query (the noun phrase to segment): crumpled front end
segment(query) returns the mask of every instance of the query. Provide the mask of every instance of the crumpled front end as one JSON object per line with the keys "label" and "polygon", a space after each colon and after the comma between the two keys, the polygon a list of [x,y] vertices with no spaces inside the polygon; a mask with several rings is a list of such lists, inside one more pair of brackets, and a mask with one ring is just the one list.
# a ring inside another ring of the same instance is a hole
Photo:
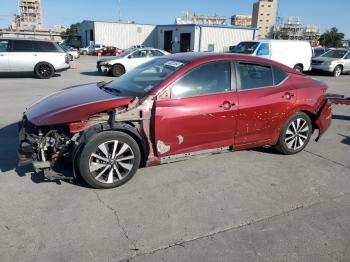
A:
{"label": "crumpled front end", "polygon": [[36,172],[37,173],[43,173],[45,177],[50,180],[61,179],[72,179],[72,178],[61,176],[58,171],[61,163],[70,159],[70,154],[72,147],[72,140],[67,126],[47,126],[40,127],[33,124],[29,121],[25,115],[18,125],[19,129],[19,142],[18,155],[19,161],[18,165],[22,166],[31,164]]}

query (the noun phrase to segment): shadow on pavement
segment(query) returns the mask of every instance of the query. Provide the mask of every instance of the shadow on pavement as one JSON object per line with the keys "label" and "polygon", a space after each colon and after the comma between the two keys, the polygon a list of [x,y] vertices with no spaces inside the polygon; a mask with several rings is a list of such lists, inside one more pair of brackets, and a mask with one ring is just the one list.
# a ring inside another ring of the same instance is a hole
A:
{"label": "shadow on pavement", "polygon": [[83,72],[79,73],[82,75],[91,76],[109,76],[108,74],[101,72],[95,71],[91,71],[93,72]]}
{"label": "shadow on pavement", "polygon": [[[29,72],[27,73],[19,73],[11,72],[3,73],[4,72],[0,73],[0,78],[5,78],[3,79],[9,78],[7,79],[20,78],[24,78],[22,79],[28,78],[32,78],[40,80],[42,79],[37,78],[34,74]],[[57,73],[53,75],[52,78],[59,77],[62,75]]]}
{"label": "shadow on pavement", "polygon": [[339,120],[341,120],[350,121],[350,116],[338,115],[334,115],[333,114],[332,119]]}
{"label": "shadow on pavement", "polygon": [[[71,181],[67,180],[57,181],[51,181],[45,178],[43,174],[37,174],[31,165],[22,166],[18,166],[18,159],[17,155],[18,143],[18,123],[13,123],[0,129],[0,174],[6,172],[14,170],[19,177],[24,177],[30,174],[31,180],[35,183],[52,182],[59,183],[63,182],[71,184],[82,187],[86,187],[91,188],[81,179],[80,175],[75,179]],[[73,177],[73,171],[71,165],[67,165],[60,169],[60,170],[64,176]]]}
{"label": "shadow on pavement", "polygon": [[348,145],[350,145],[350,136],[343,135],[341,134],[337,134],[340,136],[344,138],[341,142],[342,143]]}

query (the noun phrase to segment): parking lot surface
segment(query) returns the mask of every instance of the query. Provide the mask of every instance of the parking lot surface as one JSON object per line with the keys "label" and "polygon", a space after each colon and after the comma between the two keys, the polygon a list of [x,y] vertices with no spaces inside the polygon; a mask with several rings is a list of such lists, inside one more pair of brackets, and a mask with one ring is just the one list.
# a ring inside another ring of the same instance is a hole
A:
{"label": "parking lot surface", "polygon": [[[96,72],[96,57],[83,57],[77,63],[77,68],[61,73],[49,80],[39,80],[30,76],[0,75],[0,261],[208,261],[350,261],[350,106],[340,105],[334,106],[333,124],[330,129],[318,143],[312,141],[305,151],[294,156],[283,156],[270,149],[256,149],[195,159],[183,162],[143,169],[128,183],[120,188],[102,191],[89,188],[83,182],[67,183],[44,182],[33,174],[31,168],[17,168],[17,122],[26,108],[39,99],[65,87],[81,84],[114,79]],[[333,77],[312,75],[330,85],[329,92],[350,96],[350,76]]]}

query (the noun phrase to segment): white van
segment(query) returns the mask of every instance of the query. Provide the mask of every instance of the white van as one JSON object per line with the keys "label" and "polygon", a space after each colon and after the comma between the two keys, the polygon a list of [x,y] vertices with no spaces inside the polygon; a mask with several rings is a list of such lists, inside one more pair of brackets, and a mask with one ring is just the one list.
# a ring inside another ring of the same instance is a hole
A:
{"label": "white van", "polygon": [[309,42],[305,41],[291,40],[259,40],[255,41],[240,42],[233,50],[232,53],[240,53],[270,59],[288,66],[296,70],[301,71],[310,71],[311,69],[312,48]]}

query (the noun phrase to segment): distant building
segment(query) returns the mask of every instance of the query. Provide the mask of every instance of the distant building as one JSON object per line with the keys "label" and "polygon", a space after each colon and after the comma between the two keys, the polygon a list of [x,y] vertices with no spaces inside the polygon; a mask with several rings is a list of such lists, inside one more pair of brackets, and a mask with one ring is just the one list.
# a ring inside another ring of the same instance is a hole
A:
{"label": "distant building", "polygon": [[236,45],[242,41],[248,41],[255,40],[256,29],[252,28],[223,25],[184,24],[159,25],[113,22],[93,21],[84,21],[78,26],[78,30],[83,46],[89,45],[93,43],[114,46],[124,49],[137,45],[141,45],[163,49],[171,53],[186,52],[200,52],[213,51],[218,52],[229,51],[230,46]]}
{"label": "distant building", "polygon": [[222,16],[216,14],[212,15],[207,15],[197,14],[195,13],[191,16],[189,12],[187,10],[184,14],[182,18],[176,18],[175,23],[176,24],[180,25],[181,24],[191,24],[210,25],[224,25],[226,22],[226,18]]}
{"label": "distant building", "polygon": [[252,26],[257,28],[258,30],[257,38],[268,38],[272,37],[273,32],[276,21],[278,5],[278,0],[259,0],[258,2],[254,3],[253,7],[252,22]]}
{"label": "distant building", "polygon": [[320,35],[318,26],[316,25],[311,25],[313,24],[303,26],[301,19],[301,17],[289,17],[287,22],[277,26],[275,31],[274,34],[274,38],[278,39],[289,40],[304,40],[309,41],[312,46],[318,46],[319,42]]}
{"label": "distant building", "polygon": [[250,27],[252,26],[252,16],[250,15],[233,15],[231,18],[231,25],[235,26]]}
{"label": "distant building", "polygon": [[33,28],[35,28],[39,30],[43,27],[43,22],[41,6],[41,0],[20,0],[19,3],[19,10],[20,14],[16,16],[14,20],[13,21],[11,26],[13,30],[33,30]]}

